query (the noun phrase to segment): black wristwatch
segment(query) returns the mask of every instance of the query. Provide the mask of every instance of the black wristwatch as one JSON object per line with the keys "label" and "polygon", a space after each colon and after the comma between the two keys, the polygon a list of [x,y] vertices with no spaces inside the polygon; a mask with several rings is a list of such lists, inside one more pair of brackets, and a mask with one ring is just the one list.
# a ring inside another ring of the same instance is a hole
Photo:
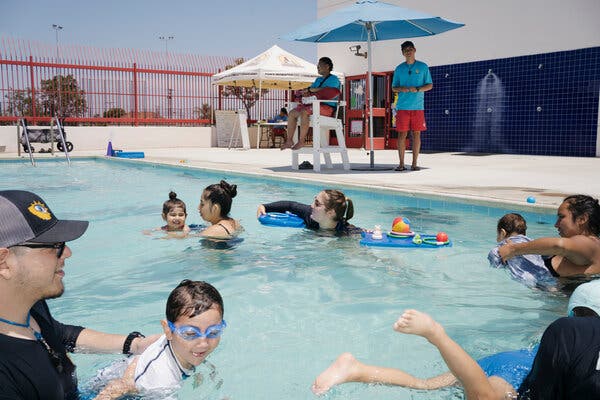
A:
{"label": "black wristwatch", "polygon": [[129,334],[125,340],[123,346],[122,353],[127,355],[131,355],[131,347],[132,341],[136,338],[145,338],[145,336],[139,332],[135,331],[134,331],[130,333]]}

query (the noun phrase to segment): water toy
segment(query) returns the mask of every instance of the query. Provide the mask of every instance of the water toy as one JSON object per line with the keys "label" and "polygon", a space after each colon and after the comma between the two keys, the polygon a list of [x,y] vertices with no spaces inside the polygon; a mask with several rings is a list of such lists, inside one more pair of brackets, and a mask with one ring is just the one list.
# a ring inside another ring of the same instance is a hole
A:
{"label": "water toy", "polygon": [[447,242],[448,240],[448,235],[444,232],[438,232],[436,236],[436,240],[439,242]]}
{"label": "water toy", "polygon": [[516,388],[519,387],[522,382],[532,368],[533,362],[538,349],[538,345],[532,349],[524,349],[512,351],[501,352],[484,358],[477,361],[480,366],[488,376],[500,376]]}
{"label": "water toy", "polygon": [[144,158],[145,156],[144,152],[126,152],[119,150],[115,150],[114,152],[114,156],[120,158]]}
{"label": "water toy", "polygon": [[435,235],[417,234],[413,234],[413,236],[406,236],[400,237],[391,235],[391,233],[382,233],[382,239],[377,239],[373,238],[373,233],[369,232],[362,232],[361,237],[360,244],[364,246],[381,247],[391,247],[414,248],[428,248],[451,247],[453,243],[449,240],[445,242],[438,242]]}
{"label": "water toy", "polygon": [[379,240],[383,239],[383,237],[380,225],[375,225],[375,227],[372,234],[372,238],[375,240]]}
{"label": "water toy", "polygon": [[406,218],[401,216],[394,219],[392,225],[392,232],[397,233],[406,233],[410,232],[410,222],[411,221]]}
{"label": "water toy", "polygon": [[305,227],[305,223],[303,219],[294,214],[289,212],[283,213],[274,212],[270,212],[265,214],[258,217],[259,222],[264,225],[271,226],[279,226],[286,227],[303,228]]}
{"label": "water toy", "polygon": [[527,202],[532,204],[536,203],[536,198],[534,196],[530,196],[527,198]]}

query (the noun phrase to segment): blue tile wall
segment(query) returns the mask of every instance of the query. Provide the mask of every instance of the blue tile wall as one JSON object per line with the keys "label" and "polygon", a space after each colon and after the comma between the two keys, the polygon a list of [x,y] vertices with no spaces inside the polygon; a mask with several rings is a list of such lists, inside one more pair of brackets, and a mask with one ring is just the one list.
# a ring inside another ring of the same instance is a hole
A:
{"label": "blue tile wall", "polygon": [[598,109],[600,85],[600,47],[432,67],[430,68],[435,88],[426,94],[425,110],[428,127],[427,133],[423,135],[422,150],[569,156],[595,157],[598,125]]}

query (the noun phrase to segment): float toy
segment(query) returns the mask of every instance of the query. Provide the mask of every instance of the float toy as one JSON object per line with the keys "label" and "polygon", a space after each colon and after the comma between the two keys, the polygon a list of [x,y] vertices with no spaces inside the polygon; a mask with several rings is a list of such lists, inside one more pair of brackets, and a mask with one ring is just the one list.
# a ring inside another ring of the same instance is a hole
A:
{"label": "float toy", "polygon": [[274,212],[269,212],[258,217],[258,221],[263,225],[272,226],[291,227],[296,228],[305,228],[305,223],[303,219],[292,213],[288,212],[284,213]]}

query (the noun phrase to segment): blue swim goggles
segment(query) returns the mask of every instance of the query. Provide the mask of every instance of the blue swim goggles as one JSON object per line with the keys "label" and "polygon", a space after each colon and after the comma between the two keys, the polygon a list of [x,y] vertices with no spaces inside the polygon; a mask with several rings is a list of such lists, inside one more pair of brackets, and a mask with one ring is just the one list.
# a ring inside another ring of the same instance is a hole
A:
{"label": "blue swim goggles", "polygon": [[223,334],[224,329],[227,325],[225,320],[222,320],[221,323],[207,327],[204,334],[201,329],[195,326],[186,325],[177,327],[170,321],[167,321],[169,327],[171,331],[175,333],[183,339],[189,341],[201,338],[213,339],[218,338]]}

